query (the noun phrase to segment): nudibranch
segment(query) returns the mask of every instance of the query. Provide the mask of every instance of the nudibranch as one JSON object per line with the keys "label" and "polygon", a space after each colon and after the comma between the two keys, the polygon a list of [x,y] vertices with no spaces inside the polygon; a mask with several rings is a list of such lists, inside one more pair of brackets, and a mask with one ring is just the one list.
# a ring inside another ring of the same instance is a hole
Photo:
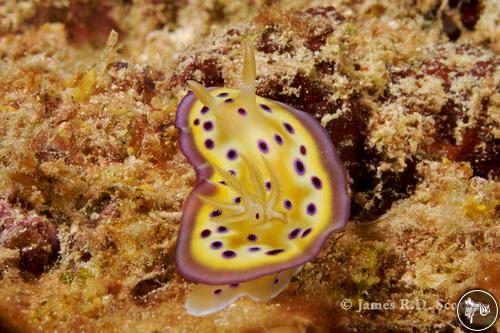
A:
{"label": "nudibranch", "polygon": [[179,132],[179,148],[196,171],[197,183],[185,202],[176,248],[176,263],[180,274],[188,280],[197,283],[186,302],[187,311],[195,316],[218,311],[245,294],[256,300],[266,300],[274,297],[286,287],[291,278],[303,264],[313,259],[319,252],[324,242],[333,231],[343,228],[347,222],[350,204],[345,171],[333,144],[323,127],[310,115],[285,104],[255,95],[255,78],[256,74],[254,52],[251,43],[247,42],[244,46],[243,82],[239,90],[226,88],[206,88],[192,80],[188,82],[191,91],[184,97],[177,109],[175,124]]}

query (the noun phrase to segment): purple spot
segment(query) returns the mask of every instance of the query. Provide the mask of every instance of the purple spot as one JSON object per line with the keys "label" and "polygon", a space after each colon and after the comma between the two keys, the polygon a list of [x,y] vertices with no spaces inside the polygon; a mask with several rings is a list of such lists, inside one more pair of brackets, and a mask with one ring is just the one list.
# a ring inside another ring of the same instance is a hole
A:
{"label": "purple spot", "polygon": [[225,97],[229,95],[229,93],[225,92],[221,92],[223,93],[220,93],[216,96],[219,97]]}
{"label": "purple spot", "polygon": [[214,147],[214,141],[212,139],[209,139],[205,140],[205,147],[208,149],[213,149]]}
{"label": "purple spot", "polygon": [[226,233],[228,231],[227,227],[223,226],[219,226],[217,229],[217,232],[220,233]]}
{"label": "purple spot", "polygon": [[266,190],[269,190],[267,191],[271,190],[271,182],[270,181],[266,181],[265,184]]}
{"label": "purple spot", "polygon": [[278,284],[280,280],[279,278],[275,278],[273,282],[273,284]]}
{"label": "purple spot", "polygon": [[254,234],[250,234],[247,236],[247,240],[253,242],[255,242],[257,240],[257,236]]}
{"label": "purple spot", "polygon": [[231,98],[226,99],[224,102],[227,103],[231,103],[235,100]]}
{"label": "purple spot", "polygon": [[305,171],[305,167],[302,161],[298,159],[296,159],[294,164],[296,172],[300,175],[304,175]]}
{"label": "purple spot", "polygon": [[223,212],[219,209],[218,209],[216,210],[215,210],[210,213],[210,217],[216,217],[221,215],[222,213]]}
{"label": "purple spot", "polygon": [[259,148],[260,151],[264,153],[266,153],[270,150],[268,150],[268,146],[266,142],[262,140],[258,140],[257,144]]}
{"label": "purple spot", "polygon": [[321,189],[322,187],[322,183],[320,179],[318,177],[314,176],[311,179],[311,181],[313,185],[316,189]]}
{"label": "purple spot", "polygon": [[256,213],[255,216],[256,219],[258,220],[260,216],[259,213]]}
{"label": "purple spot", "polygon": [[231,286],[229,287],[234,288],[239,287],[239,283],[233,283],[228,285]]}
{"label": "purple spot", "polygon": [[291,239],[295,239],[299,234],[301,230],[300,228],[296,228],[292,230],[289,234],[288,238]]}
{"label": "purple spot", "polygon": [[229,160],[235,160],[238,156],[238,155],[237,151],[233,149],[229,149],[226,155]]}
{"label": "purple spot", "polygon": [[310,203],[307,207],[307,212],[309,215],[313,215],[315,214],[317,209],[316,210],[316,205],[314,203]]}
{"label": "purple spot", "polygon": [[236,256],[236,252],[231,250],[227,250],[222,253],[222,255],[223,257],[228,258],[234,258]]}
{"label": "purple spot", "polygon": [[265,104],[259,104],[259,105],[265,112],[272,113],[272,111],[270,107]]}
{"label": "purple spot", "polygon": [[276,255],[281,253],[284,252],[284,249],[276,249],[268,251],[267,250],[266,255]]}
{"label": "purple spot", "polygon": [[287,199],[285,200],[284,201],[284,207],[289,210],[290,208],[291,210],[292,205],[291,201]]}
{"label": "purple spot", "polygon": [[206,238],[210,236],[211,232],[209,229],[204,229],[201,233],[201,237],[204,238]]}
{"label": "purple spot", "polygon": [[259,247],[252,247],[248,248],[248,251],[251,252],[257,252],[261,250],[261,248]]}
{"label": "purple spot", "polygon": [[306,228],[308,229],[304,230],[301,237],[303,238],[310,234],[312,230],[312,228]]}
{"label": "purple spot", "polygon": [[211,248],[214,249],[220,249],[222,246],[223,245],[221,241],[215,241],[211,243]]}
{"label": "purple spot", "polygon": [[275,141],[280,145],[284,144],[283,143],[283,139],[282,138],[279,134],[275,134],[274,137]]}
{"label": "purple spot", "polygon": [[305,146],[301,145],[300,148],[300,152],[302,155],[306,155],[307,151]]}
{"label": "purple spot", "polygon": [[200,121],[197,117],[193,122],[194,125],[197,126],[200,124]]}
{"label": "purple spot", "polygon": [[295,133],[294,132],[294,129],[289,123],[285,122],[283,124],[285,128],[287,131],[288,132],[291,134]]}
{"label": "purple spot", "polygon": [[243,116],[244,116],[248,113],[247,112],[246,110],[242,108],[238,108],[238,113]]}
{"label": "purple spot", "polygon": [[215,291],[214,289],[214,294],[217,295],[221,293],[222,291],[222,289],[216,289]]}
{"label": "purple spot", "polygon": [[203,106],[201,109],[201,114],[205,114],[210,110],[207,106]]}
{"label": "purple spot", "polygon": [[241,197],[235,197],[233,200],[234,203],[236,204],[240,204],[241,202]]}
{"label": "purple spot", "polygon": [[218,183],[223,185],[227,185],[227,183],[223,180],[221,181],[218,182]]}
{"label": "purple spot", "polygon": [[210,131],[213,130],[213,126],[214,128],[212,121],[206,121],[205,123],[204,121],[203,127],[206,131]]}
{"label": "purple spot", "polygon": [[236,171],[234,170],[229,170],[229,173],[234,176],[236,175]]}

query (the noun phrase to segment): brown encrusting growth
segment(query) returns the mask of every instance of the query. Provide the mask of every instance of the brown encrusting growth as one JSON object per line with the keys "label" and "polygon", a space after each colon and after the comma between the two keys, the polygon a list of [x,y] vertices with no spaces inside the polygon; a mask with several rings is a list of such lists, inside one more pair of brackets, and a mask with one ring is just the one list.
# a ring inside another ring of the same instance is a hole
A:
{"label": "brown encrusting growth", "polygon": [[38,216],[22,217],[9,204],[2,200],[0,203],[0,245],[6,249],[17,250],[11,253],[15,253],[18,257],[17,265],[23,273],[31,273],[31,275],[24,275],[27,278],[40,275],[52,265],[57,257],[59,248],[59,242],[57,236],[57,230],[55,225],[49,221]]}
{"label": "brown encrusting growth", "polygon": [[[0,8],[0,300],[0,329],[27,332],[132,331],[159,332],[182,331],[306,332],[383,331],[450,331],[461,330],[452,310],[442,308],[470,287],[483,287],[500,296],[498,223],[500,219],[500,94],[498,2],[493,0],[463,1],[328,1],[122,1],[53,1],[6,1]],[[255,42],[258,71],[257,94],[289,104],[314,116],[327,130],[347,170],[352,201],[351,222],[344,233],[334,235],[317,259],[303,268],[286,291],[270,303],[256,303],[244,298],[221,312],[202,318],[189,317],[182,308],[189,285],[176,272],[173,254],[183,202],[194,184],[195,173],[179,152],[174,121],[176,106],[187,90],[185,81],[193,79],[207,86],[238,87],[241,74],[241,42],[248,37]],[[365,302],[397,302],[425,300],[430,310],[356,310]],[[340,300],[351,299],[353,310],[342,310]]]}

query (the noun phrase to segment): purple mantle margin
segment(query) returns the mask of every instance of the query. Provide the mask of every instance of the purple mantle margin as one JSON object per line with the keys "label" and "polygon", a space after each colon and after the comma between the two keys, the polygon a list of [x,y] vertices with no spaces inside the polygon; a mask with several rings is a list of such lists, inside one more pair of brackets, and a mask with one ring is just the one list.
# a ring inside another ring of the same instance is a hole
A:
{"label": "purple mantle margin", "polygon": [[331,205],[336,208],[331,219],[331,227],[323,232],[305,253],[293,260],[279,264],[266,265],[258,269],[237,271],[225,270],[214,271],[203,266],[191,256],[190,247],[196,214],[202,205],[201,201],[194,193],[209,195],[216,191],[216,187],[207,180],[212,176],[213,169],[200,153],[195,144],[189,124],[189,111],[196,100],[195,95],[190,91],[182,100],[177,109],[175,125],[179,132],[180,149],[190,163],[196,169],[197,182],[185,202],[177,241],[175,258],[177,267],[181,275],[190,281],[212,285],[218,285],[244,282],[301,265],[310,261],[319,254],[323,244],[333,232],[343,228],[349,220],[350,201],[347,190],[347,182],[346,173],[342,163],[337,155],[335,147],[324,128],[310,115],[280,102],[273,101],[289,111],[309,130],[315,141],[321,148],[321,159],[327,170],[331,170],[330,183],[334,192]]}

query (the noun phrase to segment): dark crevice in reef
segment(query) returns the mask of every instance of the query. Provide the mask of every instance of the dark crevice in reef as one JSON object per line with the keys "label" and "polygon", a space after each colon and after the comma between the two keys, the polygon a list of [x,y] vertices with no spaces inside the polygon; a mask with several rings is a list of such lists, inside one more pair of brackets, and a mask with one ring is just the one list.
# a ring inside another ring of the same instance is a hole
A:
{"label": "dark crevice in reef", "polygon": [[113,30],[117,31],[122,35],[126,33],[120,29],[118,25],[111,16],[111,5],[98,2],[92,2],[85,4],[75,1],[66,6],[59,7],[54,5],[42,6],[37,7],[36,15],[28,21],[28,25],[41,25],[45,23],[64,23],[69,41],[77,45],[81,45],[89,43],[97,47],[104,47],[110,32]]}
{"label": "dark crevice in reef", "polygon": [[448,37],[451,41],[455,41],[460,37],[461,33],[461,32],[458,26],[455,22],[452,17],[446,14],[442,14],[441,20],[443,28],[443,31]]}
{"label": "dark crevice in reef", "polygon": [[481,5],[479,0],[467,0],[469,1],[462,0],[460,7],[460,17],[463,24],[467,29],[472,30],[474,29],[475,25],[478,20],[481,13]]}
{"label": "dark crevice in reef", "polygon": [[444,10],[441,7],[442,1],[437,1],[424,13],[424,17],[429,20],[433,20],[440,19],[443,33],[452,41],[457,40],[465,30],[473,31],[477,22],[481,15],[483,7],[480,0],[449,0]]}
{"label": "dark crevice in reef", "polygon": [[429,21],[441,20],[441,24],[444,34],[452,41],[457,40],[465,30],[471,31],[475,29],[476,24],[480,17],[483,10],[482,4],[480,0],[449,0],[444,10],[441,9],[442,1],[438,0],[423,13],[424,17]]}
{"label": "dark crevice in reef", "polygon": [[256,42],[256,47],[257,51],[263,52],[267,54],[278,53],[278,54],[289,53],[293,52],[294,48],[291,44],[291,41],[287,41],[284,45],[279,43],[279,36],[282,32],[276,26],[272,25],[268,25],[263,32]]}
{"label": "dark crevice in reef", "polygon": [[135,285],[131,291],[131,295],[136,303],[139,305],[144,305],[149,303],[149,299],[155,291],[160,288],[166,285],[173,277],[173,272],[166,272],[155,276],[156,277],[145,279],[140,281]]}
{"label": "dark crevice in reef", "polygon": [[131,290],[131,295],[136,303],[139,305],[144,305],[148,304],[153,296],[155,291],[163,287],[175,278],[176,273],[174,267],[175,267],[174,262],[173,248],[170,248],[168,251],[160,255],[152,266],[146,267],[145,272],[149,273],[154,272],[158,273],[154,276],[149,278],[145,278],[137,283]]}
{"label": "dark crevice in reef", "polygon": [[[395,201],[406,198],[413,194],[420,179],[416,169],[416,162],[409,162],[403,172],[397,173],[390,171],[383,172],[380,177],[376,177],[372,174],[368,172],[365,177],[360,178],[354,185],[355,196],[352,199],[351,216],[358,221],[363,222],[375,220],[389,210]],[[356,190],[356,186],[360,186],[360,190]]]}
{"label": "dark crevice in reef", "polygon": [[169,81],[169,85],[172,87],[178,85],[185,86],[187,81],[195,79],[195,75],[196,71],[200,71],[203,74],[200,83],[207,87],[224,87],[224,79],[222,71],[222,67],[219,63],[215,58],[206,59],[202,60],[196,58],[186,66],[180,74],[174,74]]}
{"label": "dark crevice in reef", "polygon": [[8,323],[7,321],[2,320],[1,316],[0,319],[0,333],[20,333],[23,331],[19,330],[13,326],[12,327],[12,323]]}
{"label": "dark crevice in reef", "polygon": [[165,274],[157,276],[153,278],[145,279],[137,283],[134,287],[131,292],[132,296],[137,299],[141,299],[148,294],[157,289],[161,287],[165,284],[170,280]]}

